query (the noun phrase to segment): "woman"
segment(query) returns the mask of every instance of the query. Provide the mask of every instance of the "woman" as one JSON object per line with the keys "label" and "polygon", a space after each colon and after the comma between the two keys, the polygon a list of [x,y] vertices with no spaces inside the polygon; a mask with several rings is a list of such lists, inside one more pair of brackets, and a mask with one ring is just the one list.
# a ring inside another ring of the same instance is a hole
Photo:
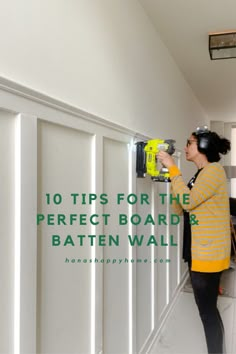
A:
{"label": "woman", "polygon": [[160,162],[168,168],[170,174],[172,193],[180,196],[179,201],[183,200],[182,195],[189,194],[189,204],[179,205],[174,206],[176,210],[179,214],[184,213],[184,234],[183,253],[184,259],[188,262],[192,285],[195,299],[204,328],[208,350],[208,353],[224,353],[224,327],[217,306],[218,290],[222,271],[229,268],[231,240],[230,229],[229,197],[227,190],[227,181],[223,167],[218,162],[220,159],[220,154],[226,154],[230,149],[230,144],[229,140],[222,138],[217,134],[206,129],[198,129],[198,130],[191,135],[186,144],[185,151],[187,161],[192,161],[198,169],[197,173],[193,177],[186,186],[180,172],[173,159],[168,153],[161,151],[157,156]]}

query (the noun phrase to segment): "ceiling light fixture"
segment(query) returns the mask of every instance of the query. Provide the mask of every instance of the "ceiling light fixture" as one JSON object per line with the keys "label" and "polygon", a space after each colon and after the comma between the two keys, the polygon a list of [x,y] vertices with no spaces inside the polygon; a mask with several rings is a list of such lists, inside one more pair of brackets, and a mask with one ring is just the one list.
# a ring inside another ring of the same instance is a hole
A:
{"label": "ceiling light fixture", "polygon": [[224,59],[236,58],[236,30],[232,31],[218,32],[213,32],[209,33],[209,51],[211,60]]}

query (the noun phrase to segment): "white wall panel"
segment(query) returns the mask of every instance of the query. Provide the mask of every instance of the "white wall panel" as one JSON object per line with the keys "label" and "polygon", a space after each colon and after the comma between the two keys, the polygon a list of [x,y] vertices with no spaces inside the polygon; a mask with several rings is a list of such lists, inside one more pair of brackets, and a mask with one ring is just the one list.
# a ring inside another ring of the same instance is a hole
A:
{"label": "white wall panel", "polygon": [[0,183],[1,187],[0,210],[0,221],[1,225],[0,238],[0,274],[1,284],[0,307],[0,353],[8,353],[13,352],[13,346],[14,342],[13,337],[13,323],[14,275],[14,193],[14,146],[15,124],[14,115],[1,110],[0,111]]}
{"label": "white wall panel", "polygon": [[[132,132],[121,127],[85,116],[81,117],[78,110],[70,111],[69,107],[54,106],[52,102],[47,104],[18,96],[14,101],[14,93],[4,92],[6,105],[9,110],[13,101],[14,110],[18,111],[16,107],[25,112],[29,106],[33,115],[19,114],[21,142],[21,171],[22,175],[21,198],[19,205],[22,209],[22,235],[19,253],[21,260],[20,279],[20,287],[21,300],[19,304],[21,312],[19,332],[22,352],[27,352],[26,348],[32,348],[31,352],[35,352],[35,324],[37,320],[37,353],[105,353],[121,353],[146,352],[162,323],[185,268],[179,263],[180,251],[173,247],[161,245],[160,235],[167,243],[169,234],[176,234],[175,226],[169,225],[144,226],[143,221],[148,212],[154,214],[154,220],[158,220],[158,214],[168,215],[171,211],[167,201],[163,206],[159,197],[159,193],[167,193],[169,184],[152,182],[149,176],[144,179],[135,180],[135,153],[131,153],[128,145],[132,139]],[[14,141],[14,115],[4,113],[0,117],[2,139],[1,160],[5,170],[0,176],[4,187],[3,200],[0,205],[4,213],[3,232],[10,235],[12,227],[8,222],[14,207],[14,144],[8,144]],[[4,251],[1,261],[9,265],[9,275],[5,278],[5,272],[2,278],[6,284],[0,304],[3,316],[1,337],[5,338],[0,343],[4,346],[12,344],[13,308],[14,289],[13,284],[14,267],[9,260],[13,251],[14,241],[13,236],[6,239],[2,235],[1,240]],[[35,186],[36,180],[36,134],[38,128],[38,167],[38,213],[47,214],[65,214],[67,225],[50,225],[44,220],[38,228],[37,257],[37,319],[35,314],[36,310],[35,239],[36,235],[35,226],[32,222],[36,200]],[[85,213],[89,217],[93,212],[110,214],[108,225],[103,225],[101,218],[98,226],[92,228],[87,217],[87,224],[83,226],[77,222],[73,225],[68,225],[68,215]],[[95,233],[114,236],[119,235],[119,246],[107,245],[92,247],[88,237],[81,246],[77,235],[87,235]],[[125,197],[130,193],[147,193],[150,198],[150,205],[138,205],[131,207],[126,199],[117,205],[117,193],[124,193]],[[131,224],[120,226],[118,216],[121,212],[127,215],[134,213],[141,215],[142,221],[136,228]],[[88,204],[88,193],[107,193],[109,201],[108,205]],[[128,239],[129,234],[145,235],[143,246],[130,247]],[[158,246],[146,246],[147,239],[152,233],[157,237]],[[104,263],[94,265],[83,263],[93,257],[104,258]],[[139,259],[148,259],[147,264],[130,264],[131,257],[135,261]],[[61,245],[52,245],[52,235],[59,235]],[[57,204],[52,201],[55,194],[62,196],[62,202]],[[79,193],[77,205],[73,204],[71,193]],[[69,234],[74,244],[63,245]],[[81,194],[85,195],[86,204],[81,204]],[[168,266],[163,262],[169,257],[171,262]],[[44,117],[36,126],[37,116]],[[50,204],[47,204],[46,194],[50,194]],[[30,315],[26,313],[28,301]],[[4,172],[11,177],[6,180]],[[30,331],[30,346],[27,335]],[[180,245],[183,239],[178,235]],[[153,264],[153,259],[158,260]]]}
{"label": "white wall panel", "polygon": [[[104,353],[108,354],[129,353],[129,341],[133,339],[129,335],[129,269],[130,263],[125,263],[125,259],[129,259],[129,249],[127,236],[129,233],[128,225],[119,226],[118,214],[128,214],[128,204],[124,201],[119,206],[116,202],[116,194],[123,193],[127,196],[129,189],[128,180],[129,182],[129,157],[127,144],[113,140],[104,138],[104,192],[110,196],[110,202],[104,208],[104,212],[111,214],[109,226],[104,226],[104,233],[114,235],[118,234],[120,237],[120,242],[119,246],[108,246],[104,247],[104,259],[117,259],[117,264],[104,264],[103,282],[104,286],[104,300],[103,325]],[[122,263],[118,264],[120,258]]]}
{"label": "white wall panel", "polygon": [[[90,296],[90,289],[91,265],[77,263],[77,259],[90,259],[91,249],[87,237],[82,247],[78,243],[77,234],[91,234],[90,225],[80,226],[78,222],[72,226],[68,225],[50,226],[43,222],[38,233],[38,353],[88,353],[90,349],[90,326],[90,311],[91,307]],[[38,198],[38,213],[68,214],[91,214],[91,208],[89,204],[82,205],[81,201],[74,206],[72,202],[71,193],[91,193],[91,178],[93,171],[91,167],[92,147],[92,136],[77,130],[41,121],[38,128],[39,132],[38,137],[38,172]],[[45,197],[46,193],[62,195],[62,203],[58,205],[47,205]],[[59,235],[61,239],[61,246],[52,246],[52,240],[51,235]],[[75,245],[62,245],[67,235],[71,235]]]}
{"label": "white wall panel", "polygon": [[[169,257],[170,261],[169,266],[169,284],[170,288],[169,291],[169,295],[170,299],[171,299],[178,285],[178,272],[180,272],[180,267],[179,263],[180,259],[179,254],[179,248],[181,247],[179,241],[179,235],[180,229],[179,225],[170,225],[169,228],[169,233],[170,237],[173,236],[173,245],[169,244]],[[170,207],[170,213],[173,214],[175,213],[173,211]],[[172,242],[170,238],[168,242]],[[175,243],[178,246],[174,246]],[[181,253],[181,257],[182,259],[182,255]]]}
{"label": "white wall panel", "polygon": [[[137,180],[137,193],[145,193],[149,196],[150,205],[138,205],[137,210],[144,219],[147,214],[151,213],[154,219],[155,225],[139,225],[137,228],[137,233],[146,235],[146,241],[150,235],[154,235],[157,244],[150,246],[144,245],[137,248],[137,258],[146,258],[148,262],[145,264],[138,264],[137,269],[137,289],[136,293],[137,299],[137,350],[143,353],[147,350],[148,346],[156,332],[160,326],[167,311],[168,305],[176,291],[179,284],[180,272],[180,243],[178,244],[180,237],[179,232],[182,225],[172,225],[171,216],[173,213],[170,203],[170,184],[161,182],[153,182],[149,175],[146,178]],[[174,246],[175,242],[179,245]]]}
{"label": "white wall panel", "polygon": [[[152,246],[146,246],[146,242],[141,245],[143,246],[137,246],[137,258],[143,261],[137,264],[136,281],[137,286],[136,289],[136,307],[137,315],[136,313],[137,325],[137,351],[139,351],[153,330],[154,322],[154,302],[153,284],[154,278],[154,265],[152,262]],[[150,205],[138,203],[137,206],[137,213],[141,215],[147,215],[152,211],[151,209],[153,200],[152,195],[152,184],[149,177],[145,178],[141,178],[137,179],[137,195],[144,194],[148,194]],[[137,235],[144,235],[146,240],[148,236],[152,234],[152,226],[140,224],[137,228]],[[144,263],[146,259],[149,260],[145,263]]]}
{"label": "white wall panel", "polygon": [[[168,302],[168,293],[169,289],[168,278],[169,271],[168,269],[169,265],[166,264],[167,254],[167,246],[161,246],[161,236],[164,243],[168,234],[168,227],[161,222],[154,227],[154,232],[157,237],[158,241],[158,246],[155,247],[155,258],[157,259],[157,263],[155,265],[155,299],[156,303],[155,310],[155,326],[157,326],[163,312]],[[155,219],[157,219],[159,214],[168,215],[169,209],[169,205],[166,203],[162,204],[161,197],[160,199],[159,195],[168,193],[167,189],[168,185],[163,182],[155,182],[154,185],[154,194],[155,196],[154,201]]]}

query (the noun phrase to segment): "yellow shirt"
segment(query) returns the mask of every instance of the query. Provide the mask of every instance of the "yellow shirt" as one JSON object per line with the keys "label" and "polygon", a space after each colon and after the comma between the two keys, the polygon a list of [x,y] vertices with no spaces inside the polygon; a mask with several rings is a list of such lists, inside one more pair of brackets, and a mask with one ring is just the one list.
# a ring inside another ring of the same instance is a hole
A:
{"label": "yellow shirt", "polygon": [[190,214],[190,220],[192,214],[197,222],[191,224],[192,236],[192,270],[202,272],[218,272],[228,268],[230,263],[231,240],[230,225],[229,198],[227,190],[227,182],[224,169],[219,163],[216,162],[206,165],[199,174],[191,191],[186,185],[177,166],[173,166],[169,169],[171,181],[172,193],[180,196],[180,201],[183,200],[182,194],[189,194],[189,204],[179,205],[174,206],[175,212],[181,214],[185,208]]}

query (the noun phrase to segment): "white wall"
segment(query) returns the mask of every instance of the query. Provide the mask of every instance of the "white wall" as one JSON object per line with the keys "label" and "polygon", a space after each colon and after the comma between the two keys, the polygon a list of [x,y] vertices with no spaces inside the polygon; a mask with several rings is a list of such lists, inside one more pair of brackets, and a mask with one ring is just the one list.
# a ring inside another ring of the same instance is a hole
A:
{"label": "white wall", "polygon": [[154,28],[137,0],[34,0],[24,0],[20,1],[14,0],[10,2],[4,1],[0,2],[0,33],[5,34],[0,36],[1,55],[0,60],[1,75],[8,78],[104,118],[151,136],[177,137],[179,147],[182,147],[182,139],[199,123],[205,119],[203,111]]}

